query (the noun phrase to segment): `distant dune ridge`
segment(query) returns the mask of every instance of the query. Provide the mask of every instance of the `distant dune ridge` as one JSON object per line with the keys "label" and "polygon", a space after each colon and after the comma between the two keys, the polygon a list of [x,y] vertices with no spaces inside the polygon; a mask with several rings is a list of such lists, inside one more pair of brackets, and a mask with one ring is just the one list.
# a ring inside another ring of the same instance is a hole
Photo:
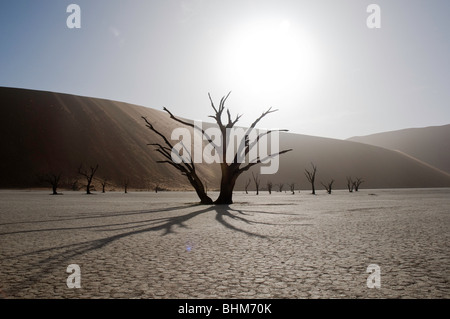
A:
{"label": "distant dune ridge", "polygon": [[[140,116],[145,116],[168,137],[177,125],[165,112],[141,106],[101,99],[57,93],[0,87],[0,131],[2,150],[2,158],[0,162],[0,188],[26,188],[42,186],[36,175],[48,172],[62,172],[64,184],[69,185],[78,177],[76,171],[81,163],[86,166],[100,164],[96,175],[99,179],[107,178],[109,182],[108,190],[113,189],[119,190],[124,180],[129,179],[129,189],[154,189],[155,185],[167,189],[191,189],[187,179],[171,166],[155,163],[162,157],[148,144],[161,141],[144,124]],[[450,176],[443,171],[449,172],[448,150],[430,148],[414,153],[414,143],[398,141],[398,145],[379,145],[385,148],[359,143],[364,139],[356,138],[346,141],[287,133],[281,133],[280,149],[291,148],[295,150],[280,157],[280,169],[276,175],[260,175],[262,188],[270,180],[273,184],[284,183],[286,191],[289,183],[295,183],[297,189],[308,190],[309,186],[303,172],[312,162],[318,166],[316,188],[318,193],[325,192],[320,183],[335,179],[334,188],[346,188],[346,176],[364,178],[361,188],[450,187]],[[199,174],[210,190],[217,188],[220,182],[220,169],[218,164],[198,165]],[[252,175],[250,171],[241,175],[236,185],[236,190],[242,190],[246,181]],[[210,104],[205,98],[204,113],[211,114]],[[395,148],[405,153],[397,152],[386,148]],[[96,191],[102,190],[97,180]],[[419,137],[415,137],[415,141],[421,141]],[[258,167],[253,172],[260,172]],[[245,116],[252,116],[243,112]]]}
{"label": "distant dune ridge", "polygon": [[348,140],[377,146],[393,150],[397,150],[444,171],[450,174],[450,124],[447,125],[426,127],[424,128],[412,128],[389,132],[374,134],[366,136],[353,137]]}

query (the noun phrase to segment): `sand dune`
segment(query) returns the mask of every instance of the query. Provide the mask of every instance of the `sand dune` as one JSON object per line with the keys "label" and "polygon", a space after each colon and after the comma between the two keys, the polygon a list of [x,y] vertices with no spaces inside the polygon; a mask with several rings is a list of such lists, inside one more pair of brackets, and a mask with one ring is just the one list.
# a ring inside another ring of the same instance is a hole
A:
{"label": "sand dune", "polygon": [[[153,187],[157,184],[165,188],[183,189],[190,186],[180,173],[166,165],[157,164],[156,160],[160,158],[152,146],[146,144],[158,142],[154,134],[145,127],[141,116],[146,116],[166,133],[170,132],[172,123],[166,114],[152,109],[106,100],[89,98],[55,93],[1,88],[0,95],[2,100],[0,129],[4,155],[0,167],[0,187],[28,187],[37,186],[36,174],[49,171],[62,172],[65,176],[76,177],[79,164],[90,165],[99,164],[98,178],[106,178],[118,187],[126,177],[130,180],[130,187],[141,188]],[[212,181],[215,174],[212,167],[204,167],[202,173],[206,181]]]}
{"label": "sand dune", "polygon": [[[0,163],[0,188],[18,188],[39,186],[36,175],[47,171],[62,172],[67,180],[77,177],[76,171],[79,165],[99,164],[98,178],[109,178],[113,187],[119,187],[124,179],[129,178],[131,188],[151,189],[156,185],[171,189],[191,189],[186,178],[170,166],[155,163],[161,156],[146,144],[159,141],[153,133],[146,128],[140,116],[145,116],[167,135],[177,126],[166,113],[149,108],[108,100],[48,92],[8,88],[0,88],[0,97],[2,104],[0,111],[0,132],[3,157]],[[354,142],[286,133],[281,135],[281,147],[295,150],[281,157],[279,173],[261,177],[263,186],[269,179],[274,183],[295,183],[298,188],[307,189],[308,185],[303,172],[313,162],[318,166],[317,189],[321,190],[320,181],[325,182],[332,178],[336,180],[336,187],[345,188],[345,176],[360,177],[366,180],[362,187],[371,188],[419,187],[450,187],[450,177],[442,172],[402,154],[383,148]],[[220,176],[219,165],[199,165],[200,175],[211,189],[218,187]],[[237,181],[237,189],[241,189],[251,172],[247,172]],[[205,113],[210,110],[205,102]]]}
{"label": "sand dune", "polygon": [[336,181],[335,186],[339,188],[345,188],[346,176],[363,178],[364,182],[363,187],[368,188],[397,188],[420,187],[440,187],[448,185],[448,176],[440,171],[398,152],[374,146],[339,140],[316,137],[289,134],[281,141],[295,150],[283,159],[283,166],[280,170],[280,175],[287,181],[291,175],[291,179],[300,181],[301,188],[307,188],[308,184],[303,174],[304,168],[310,168],[310,162],[314,162],[318,169],[316,179],[325,183],[332,178]]}
{"label": "sand dune", "polygon": [[380,133],[366,136],[353,137],[347,140],[368,144],[382,147],[393,150],[397,150],[402,152],[427,163],[450,174],[450,150],[449,146],[450,132],[450,123],[449,125],[420,128],[413,128],[389,132]]}

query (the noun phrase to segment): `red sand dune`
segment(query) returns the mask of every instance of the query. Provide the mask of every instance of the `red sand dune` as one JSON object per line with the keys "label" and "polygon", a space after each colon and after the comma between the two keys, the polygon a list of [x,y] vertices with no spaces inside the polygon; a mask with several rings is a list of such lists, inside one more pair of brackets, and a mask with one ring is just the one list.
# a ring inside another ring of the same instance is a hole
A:
{"label": "red sand dune", "polygon": [[[63,172],[65,182],[77,177],[77,169],[80,164],[89,165],[100,164],[96,177],[109,179],[114,187],[119,187],[124,179],[130,179],[130,188],[152,189],[156,185],[169,189],[192,189],[185,177],[169,165],[155,163],[161,156],[146,144],[161,141],[144,124],[140,116],[146,116],[156,127],[169,136],[173,128],[180,126],[164,112],[145,107],[107,100],[48,92],[8,88],[0,88],[0,131],[2,150],[2,158],[0,162],[0,188],[24,188],[40,186],[36,176],[46,172]],[[354,142],[286,133],[281,135],[281,148],[291,148],[295,150],[280,157],[280,171],[274,175],[261,175],[261,186],[270,180],[274,183],[295,183],[297,188],[308,189],[308,184],[303,172],[313,161],[318,167],[316,189],[321,190],[320,181],[326,182],[333,177],[336,188],[345,188],[346,176],[364,178],[363,188],[428,187],[450,187],[450,177],[438,170],[401,153],[378,147]],[[200,175],[212,190],[219,185],[220,170],[217,164],[199,166]],[[249,171],[238,180],[236,189],[241,189],[247,179],[251,176]],[[205,112],[210,112],[209,105],[205,102]]]}

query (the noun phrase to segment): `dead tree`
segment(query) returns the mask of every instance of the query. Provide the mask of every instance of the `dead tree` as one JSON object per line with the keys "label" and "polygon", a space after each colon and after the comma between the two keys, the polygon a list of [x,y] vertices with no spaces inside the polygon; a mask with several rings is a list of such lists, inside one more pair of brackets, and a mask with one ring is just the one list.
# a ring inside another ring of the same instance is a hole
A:
{"label": "dead tree", "polygon": [[[164,111],[168,113],[171,119],[186,126],[190,127],[201,133],[203,138],[209,142],[217,153],[221,155],[220,168],[221,166],[221,173],[220,190],[218,198],[213,202],[216,204],[233,204],[232,198],[234,187],[239,176],[254,166],[263,163],[272,158],[291,151],[291,149],[285,150],[270,154],[262,158],[258,157],[248,163],[242,163],[239,159],[242,154],[244,159],[265,135],[267,136],[274,132],[284,132],[288,130],[270,130],[258,134],[255,140],[250,142],[249,134],[256,130],[255,127],[263,117],[276,111],[271,108],[264,112],[250,125],[241,141],[238,142],[238,151],[233,150],[234,154],[227,154],[228,142],[228,136],[227,131],[235,127],[242,115],[237,115],[233,120],[230,112],[227,108],[227,115],[228,121],[223,122],[222,117],[225,110],[225,103],[231,92],[221,99],[218,108],[214,103],[209,93],[208,94],[212,109],[214,110],[214,115],[209,116],[216,122],[221,133],[221,143],[216,144],[201,127],[199,127],[194,123],[182,120],[174,116],[168,109],[164,107]],[[157,147],[156,151],[163,155],[165,159],[157,162],[169,164],[178,170],[187,177],[190,183],[196,191],[202,204],[213,204],[212,199],[206,194],[204,186],[201,180],[198,176],[192,157],[187,148],[183,146],[182,151],[187,153],[187,157],[176,152],[169,140],[152,125],[147,118],[143,117],[147,127],[161,137],[164,141],[164,145],[157,143],[149,144]],[[173,154],[176,159],[183,159],[180,161],[175,161],[172,157]],[[229,158],[234,160],[228,161]]]}
{"label": "dead tree", "polygon": [[283,190],[284,185],[285,184],[282,183],[278,184],[279,193],[280,192],[284,191]]}
{"label": "dead tree", "polygon": [[290,186],[290,191],[291,189],[292,194],[295,194],[295,183],[292,183],[288,186]]}
{"label": "dead tree", "polygon": [[353,182],[353,185],[355,192],[358,192],[360,186],[364,181],[360,178],[356,178],[356,181]]}
{"label": "dead tree", "polygon": [[251,183],[251,179],[249,178],[247,182],[246,180],[245,187],[245,193],[248,194],[248,188]]}
{"label": "dead tree", "polygon": [[125,178],[123,182],[124,189],[124,193],[127,194],[128,187],[129,183],[129,179],[127,178]]}
{"label": "dead tree", "polygon": [[105,193],[106,187],[108,185],[108,181],[107,178],[103,178],[99,180],[100,183],[102,187],[102,193]]}
{"label": "dead tree", "polygon": [[92,194],[90,190],[91,189],[91,185],[95,174],[99,166],[98,164],[94,167],[92,166],[91,165],[89,170],[84,170],[81,163],[78,169],[78,174],[79,174],[85,177],[87,182],[86,189],[86,194]]}
{"label": "dead tree", "polygon": [[315,177],[317,169],[317,167],[312,163],[311,162],[312,167],[312,171],[307,171],[309,170],[305,169],[305,175],[307,179],[311,184],[312,190],[312,194],[316,195],[315,194]]}
{"label": "dead tree", "polygon": [[69,183],[70,189],[73,191],[79,191],[80,189],[79,181],[77,177],[73,177],[68,181]]}
{"label": "dead tree", "polygon": [[52,195],[59,195],[59,192],[58,194],[57,190],[59,186],[62,174],[63,173],[49,173],[45,174],[38,176],[38,179],[42,182],[44,182],[50,184],[52,188]]}
{"label": "dead tree", "polygon": [[[147,145],[157,146],[156,151],[160,153],[166,159],[157,161],[157,163],[164,163],[168,164],[172,166],[181,172],[181,174],[187,177],[190,183],[194,188],[197,194],[200,199],[201,204],[212,204],[213,202],[211,198],[207,194],[204,186],[200,178],[198,177],[194,162],[189,153],[189,162],[182,160],[176,161],[172,158],[172,154],[180,159],[183,157],[179,153],[174,151],[174,147],[170,141],[150,123],[146,117],[142,117],[145,122],[147,127],[154,132],[163,139],[165,145],[158,143],[152,143]],[[176,119],[176,121],[182,121],[177,119]],[[185,147],[184,149],[186,152],[187,150]],[[168,110],[165,107],[164,110]]]}
{"label": "dead tree", "polygon": [[324,184],[322,181],[321,183],[325,188],[328,194],[331,194],[332,190],[332,186],[334,182],[333,178],[328,184]]}
{"label": "dead tree", "polygon": [[259,195],[259,192],[260,180],[257,173],[256,177],[252,171],[253,180],[255,184],[256,191],[256,195]]}
{"label": "dead tree", "polygon": [[350,193],[353,192],[354,187],[354,183],[351,177],[347,177],[346,180],[347,178],[347,186],[348,190]]}
{"label": "dead tree", "polygon": [[267,183],[267,187],[269,194],[271,194],[273,185],[271,181],[268,181]]}

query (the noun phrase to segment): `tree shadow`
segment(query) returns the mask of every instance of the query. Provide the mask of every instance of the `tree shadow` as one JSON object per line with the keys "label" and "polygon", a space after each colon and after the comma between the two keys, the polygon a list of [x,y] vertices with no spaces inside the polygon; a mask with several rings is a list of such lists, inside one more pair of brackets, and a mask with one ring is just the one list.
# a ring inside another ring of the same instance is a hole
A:
{"label": "tree shadow", "polygon": [[[251,226],[260,224],[265,225],[281,225],[272,223],[250,220],[250,215],[242,210],[235,209],[228,205],[194,205],[177,206],[161,209],[113,213],[102,213],[92,216],[77,216],[66,218],[48,220],[41,222],[80,220],[95,218],[106,221],[97,225],[35,229],[0,233],[1,236],[13,234],[44,232],[55,231],[70,231],[91,230],[103,234],[109,232],[119,232],[119,233],[92,240],[36,250],[13,256],[1,258],[0,260],[27,257],[36,261],[26,265],[25,273],[29,274],[22,280],[11,285],[4,293],[11,296],[17,295],[23,289],[29,288],[30,282],[38,282],[63,265],[67,266],[70,261],[92,251],[99,250],[121,239],[149,232],[161,232],[161,236],[166,236],[175,233],[177,228],[187,228],[187,222],[194,218],[207,213],[215,213],[215,220],[227,229],[253,237],[270,240],[270,236],[238,227],[233,221]],[[108,218],[137,215],[144,216],[149,214],[150,218],[142,220],[117,223],[107,223]],[[192,209],[194,206],[199,208],[181,215],[151,218],[151,214]],[[256,211],[263,214],[272,214],[272,212]],[[39,257],[42,253],[48,257]]]}
{"label": "tree shadow", "polygon": [[35,220],[29,221],[13,222],[1,223],[0,226],[8,225],[29,224],[36,224],[41,223],[66,221],[75,220],[83,220],[99,218],[114,217],[133,215],[138,215],[155,213],[175,211],[191,207],[201,206],[198,204],[187,204],[185,205],[177,206],[159,209],[138,211],[111,212],[103,212],[91,213],[93,212],[85,213],[79,213],[75,216],[71,217],[61,216],[62,217],[57,219]]}

